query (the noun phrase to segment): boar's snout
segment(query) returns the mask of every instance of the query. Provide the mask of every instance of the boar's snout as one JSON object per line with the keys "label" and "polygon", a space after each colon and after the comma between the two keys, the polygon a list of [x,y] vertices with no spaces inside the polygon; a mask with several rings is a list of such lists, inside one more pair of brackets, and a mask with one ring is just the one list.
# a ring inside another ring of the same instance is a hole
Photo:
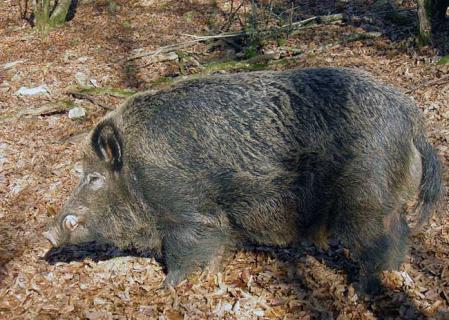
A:
{"label": "boar's snout", "polygon": [[58,242],[53,232],[49,231],[46,231],[41,234],[48,240],[49,240],[53,248],[54,246],[55,248],[59,246]]}

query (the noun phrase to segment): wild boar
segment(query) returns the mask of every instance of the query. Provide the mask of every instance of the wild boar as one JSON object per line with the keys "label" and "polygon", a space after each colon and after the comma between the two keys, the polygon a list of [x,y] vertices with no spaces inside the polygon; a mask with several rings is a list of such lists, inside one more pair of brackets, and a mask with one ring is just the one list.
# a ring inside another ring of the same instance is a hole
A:
{"label": "wild boar", "polygon": [[396,89],[375,80],[364,72],[343,68],[314,68],[279,72],[257,72],[212,76],[185,82],[154,94],[146,93],[138,94],[100,121],[92,131],[84,148],[83,172],[80,182],[46,234],[54,247],[94,240],[110,243],[120,247],[154,251],[162,255],[168,270],[166,284],[175,285],[197,266],[219,266],[221,256],[244,243],[295,248],[305,238],[325,245],[329,236],[334,236],[343,242],[360,265],[362,291],[375,292],[378,288],[380,271],[398,268],[406,253],[409,228],[405,219],[407,203],[416,198],[418,214],[422,223],[426,221],[443,193],[440,162],[434,150],[426,140],[420,113],[414,102]]}

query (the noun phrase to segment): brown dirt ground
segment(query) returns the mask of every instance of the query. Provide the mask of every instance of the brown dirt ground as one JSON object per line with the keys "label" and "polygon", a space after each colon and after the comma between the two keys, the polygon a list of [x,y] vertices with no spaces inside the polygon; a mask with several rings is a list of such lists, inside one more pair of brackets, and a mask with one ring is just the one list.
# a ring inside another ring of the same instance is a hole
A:
{"label": "brown dirt ground", "polygon": [[[346,258],[347,252],[334,243],[328,253],[306,246],[300,251],[258,249],[237,253],[221,274],[196,273],[174,291],[159,288],[164,276],[162,266],[152,258],[110,248],[89,246],[57,252],[44,260],[50,246],[41,234],[54,211],[58,211],[76,183],[73,166],[81,158],[77,147],[84,134],[106,111],[84,100],[75,100],[64,93],[67,87],[76,83],[75,74],[82,71],[103,87],[150,89],[151,84],[161,76],[173,76],[180,72],[178,65],[172,62],[147,65],[137,61],[129,65],[125,61],[133,49],[143,47],[151,49],[189,39],[182,33],[203,34],[223,19],[218,12],[230,4],[225,1],[129,1],[121,0],[116,14],[108,12],[106,1],[89,2],[80,6],[74,20],[42,39],[25,21],[18,19],[17,1],[5,0],[0,3],[0,319],[212,319],[216,318],[237,319],[273,318],[284,319],[320,319],[449,318],[447,314],[449,302],[449,238],[448,201],[444,202],[440,216],[433,219],[425,229],[411,240],[411,255],[400,271],[385,273],[386,294],[374,299],[360,299],[346,275],[355,266]],[[322,43],[330,43],[354,32],[366,32],[363,25],[343,23],[306,30],[289,39],[286,45],[304,50],[309,53],[268,67],[275,69],[311,66],[349,66],[364,69],[384,80],[407,90],[448,74],[449,65],[435,65],[437,50],[430,48],[417,49],[399,34],[407,34],[407,27],[386,25],[393,37],[385,36],[372,40],[357,41],[321,48]],[[447,185],[449,173],[449,82],[423,86],[410,93],[421,106],[428,125],[429,136],[445,163],[444,179]],[[62,100],[71,100],[88,111],[85,120],[70,120],[65,112],[40,116],[20,116],[21,112],[28,111]],[[318,7],[315,0],[303,4],[304,19],[309,14],[352,10],[363,15],[362,9],[347,2],[330,2],[332,8]],[[44,84],[49,90],[49,94],[33,97],[13,95],[22,86],[32,87]],[[204,53],[204,44],[185,49],[202,62],[212,54]],[[102,103],[115,107],[123,100],[109,96],[98,97]],[[9,69],[2,68],[5,63],[19,60],[25,61]],[[406,0],[403,5],[414,5]]]}

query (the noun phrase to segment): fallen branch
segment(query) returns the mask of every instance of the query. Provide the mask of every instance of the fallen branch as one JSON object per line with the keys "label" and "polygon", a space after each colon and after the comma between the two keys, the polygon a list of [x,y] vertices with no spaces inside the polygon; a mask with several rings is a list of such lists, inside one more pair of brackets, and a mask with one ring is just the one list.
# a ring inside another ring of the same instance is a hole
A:
{"label": "fallen branch", "polygon": [[67,93],[72,92],[81,94],[85,94],[91,96],[95,96],[106,95],[118,98],[126,98],[135,94],[137,92],[136,91],[128,89],[115,88],[105,87],[98,87],[78,86],[71,86],[65,89]]}
{"label": "fallen branch", "polygon": [[159,86],[159,83],[167,84],[173,84],[178,82],[205,76],[220,71],[244,70],[248,71],[264,69],[263,65],[277,64],[306,55],[306,54],[320,52],[348,42],[365,39],[370,39],[379,37],[383,34],[379,32],[368,32],[364,33],[355,33],[348,36],[339,41],[323,45],[315,49],[305,51],[295,48],[283,46],[279,47],[281,56],[287,53],[293,54],[279,59],[279,54],[273,53],[268,53],[260,55],[244,60],[232,60],[223,62],[213,63],[203,66],[203,70],[201,72],[185,76],[173,78],[166,78],[162,81],[156,81],[158,83],[155,87]]}
{"label": "fallen branch", "polygon": [[213,40],[217,39],[230,38],[243,36],[247,34],[247,32],[242,31],[240,32],[230,32],[222,33],[215,35],[210,35],[202,36],[187,34],[180,34],[182,35],[190,37],[194,39],[193,41],[201,42],[202,41]]}
{"label": "fallen branch", "polygon": [[104,109],[109,110],[109,111],[114,110],[114,108],[107,106],[99,102],[94,98],[90,95],[83,93],[72,91],[68,91],[67,94],[72,96],[77,99],[83,99],[88,101],[95,105],[96,105]]}
{"label": "fallen branch", "polygon": [[90,130],[86,130],[79,133],[71,135],[60,140],[60,143],[63,144],[68,143],[77,144],[80,142],[88,135],[89,131]]}
{"label": "fallen branch", "polygon": [[[164,46],[152,51],[146,52],[141,49],[134,51],[137,52],[126,60],[131,61],[145,57],[154,57],[161,54],[165,54],[171,52],[187,47],[191,46],[197,43],[211,40],[249,36],[251,32],[243,31],[238,32],[228,32],[212,35],[201,36],[188,34],[181,34],[192,38],[193,39],[182,43]],[[317,24],[328,24],[337,22],[343,20],[343,14],[332,14],[334,15],[322,16],[315,16],[304,20],[289,24],[286,24],[279,27],[270,28],[270,29],[255,31],[259,34],[263,36],[265,35],[294,30],[298,30],[302,28],[308,28]]]}
{"label": "fallen branch", "polygon": [[155,63],[161,62],[174,61],[178,61],[179,59],[179,57],[177,53],[172,51],[167,53],[161,53],[156,55],[148,56],[145,62],[145,65],[144,65],[140,67],[145,67]]}
{"label": "fallen branch", "polygon": [[305,51],[298,49],[284,46],[278,47],[282,54],[290,52],[294,55],[284,57],[270,62],[273,64],[277,64],[282,63],[285,61],[291,60],[312,53],[322,52],[324,51],[340,45],[346,43],[359,40],[371,39],[379,37],[383,34],[379,32],[368,32],[364,33],[355,33],[348,36],[339,41],[322,45],[317,48]]}
{"label": "fallen branch", "polygon": [[192,40],[185,42],[177,44],[167,45],[168,46],[161,47],[153,51],[145,52],[143,51],[145,50],[135,50],[135,51],[139,52],[127,59],[127,61],[132,61],[141,58],[151,56],[155,56],[159,54],[167,53],[191,46],[203,40],[199,40],[195,39],[196,40]]}
{"label": "fallen branch", "polygon": [[412,92],[416,90],[421,88],[430,86],[435,85],[442,84],[445,82],[449,82],[449,75],[446,75],[438,79],[434,79],[420,84],[404,92],[407,94]]}
{"label": "fallen branch", "polygon": [[362,33],[357,33],[351,34],[346,37],[342,40],[338,42],[339,44],[344,43],[361,40],[372,39],[382,36],[382,33],[380,32],[364,32]]}
{"label": "fallen branch", "polygon": [[31,108],[23,110],[20,111],[17,115],[19,118],[25,116],[49,116],[58,114],[62,114],[68,112],[69,108],[65,103],[57,103],[55,104],[45,104],[38,108]]}
{"label": "fallen branch", "polygon": [[[300,21],[289,24],[286,24],[279,27],[275,27],[268,29],[255,31],[261,34],[269,34],[287,30],[290,29],[294,30],[309,26],[316,24],[328,24],[337,22],[343,20],[343,14],[332,14],[334,15],[322,16],[316,16]],[[237,37],[249,35],[249,32],[245,31],[238,32],[231,32],[221,33],[216,35],[202,36],[187,34],[182,34],[182,35],[190,37],[198,41],[204,41],[218,39]]]}

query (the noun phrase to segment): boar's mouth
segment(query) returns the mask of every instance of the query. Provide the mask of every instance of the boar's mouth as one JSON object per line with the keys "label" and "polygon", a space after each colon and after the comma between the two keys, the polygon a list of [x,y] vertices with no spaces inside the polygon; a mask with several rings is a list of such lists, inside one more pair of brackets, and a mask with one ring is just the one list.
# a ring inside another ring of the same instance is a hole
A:
{"label": "boar's mouth", "polygon": [[54,248],[58,247],[58,242],[55,237],[53,232],[49,231],[45,231],[47,232],[43,232],[42,235],[48,240],[49,240],[53,248],[54,246]]}

